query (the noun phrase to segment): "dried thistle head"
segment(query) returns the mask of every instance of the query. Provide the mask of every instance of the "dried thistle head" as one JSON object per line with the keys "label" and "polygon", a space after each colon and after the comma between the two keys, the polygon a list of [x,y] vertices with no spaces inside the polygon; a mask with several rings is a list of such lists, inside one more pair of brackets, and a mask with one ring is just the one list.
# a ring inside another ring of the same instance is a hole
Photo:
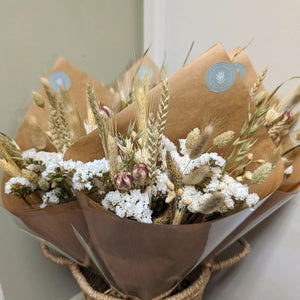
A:
{"label": "dried thistle head", "polygon": [[218,136],[214,138],[213,143],[214,146],[218,148],[222,148],[228,145],[232,140],[234,138],[235,132],[231,130],[224,132],[219,135]]}
{"label": "dried thistle head", "polygon": [[43,191],[48,191],[50,189],[50,185],[49,182],[43,179],[40,179],[38,182],[38,187]]}
{"label": "dried thistle head", "polygon": [[271,172],[273,168],[272,163],[268,162],[266,162],[258,168],[253,172],[252,177],[251,183],[254,184],[260,184],[264,182],[267,178],[268,176]]}
{"label": "dried thistle head", "polygon": [[22,169],[21,172],[21,176],[28,180],[30,183],[37,184],[39,180],[39,178],[37,174],[30,170],[26,169]]}
{"label": "dried thistle head", "polygon": [[189,158],[192,160],[198,158],[204,151],[210,138],[213,131],[213,127],[211,125],[207,125],[209,126],[206,126],[202,134],[200,134],[200,136],[197,141],[191,149],[189,154]]}

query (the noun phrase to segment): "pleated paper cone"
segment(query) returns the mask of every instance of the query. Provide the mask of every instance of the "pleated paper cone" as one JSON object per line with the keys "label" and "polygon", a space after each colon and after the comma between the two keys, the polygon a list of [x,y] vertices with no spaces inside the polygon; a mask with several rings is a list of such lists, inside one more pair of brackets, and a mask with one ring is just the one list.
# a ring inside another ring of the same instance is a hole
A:
{"label": "pleated paper cone", "polygon": [[83,193],[78,192],[77,197],[79,201],[87,222],[95,263],[106,280],[117,290],[122,294],[144,300],[149,300],[154,298],[176,286],[188,274],[198,265],[205,260],[222,241],[254,212],[248,209],[227,217],[214,221],[202,223],[176,226],[172,225],[165,225],[147,224],[127,219],[122,219],[95,202]]}
{"label": "pleated paper cone", "polygon": [[[10,212],[20,218],[25,225],[38,236],[48,241],[79,262],[86,265],[89,262],[85,251],[80,244],[74,234],[67,213],[70,209],[76,216],[76,219],[79,223],[81,228],[86,228],[85,221],[76,201],[71,202],[41,209],[39,207],[40,201],[32,202],[34,209],[30,209],[23,200],[12,195],[8,195],[4,193],[4,186],[9,177],[4,176],[2,182],[2,186],[1,190],[3,205]],[[71,84],[68,92],[71,100],[74,104],[83,121],[87,118],[86,106],[86,86],[88,82],[92,85],[103,104],[109,105],[113,98],[113,94],[104,86],[98,83],[85,73],[81,71],[63,58],[59,58],[48,77],[55,72],[62,72],[68,76]],[[41,128],[46,132],[48,127],[49,105],[45,102],[45,109],[40,108],[33,102],[25,115],[24,120],[17,134],[16,141],[22,150],[26,150],[35,147],[27,134],[27,126],[26,119],[31,115],[35,116]],[[56,150],[48,140],[45,150],[50,152]],[[45,98],[45,92],[41,88],[40,92]]]}

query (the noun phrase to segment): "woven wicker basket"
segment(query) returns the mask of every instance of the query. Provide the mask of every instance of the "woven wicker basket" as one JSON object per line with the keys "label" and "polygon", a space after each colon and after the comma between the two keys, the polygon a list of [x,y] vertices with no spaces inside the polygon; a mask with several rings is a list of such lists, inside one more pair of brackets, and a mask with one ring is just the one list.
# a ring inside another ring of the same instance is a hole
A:
{"label": "woven wicker basket", "polygon": [[[243,250],[239,253],[228,259],[218,262],[204,262],[201,266],[197,268],[174,290],[167,291],[166,293],[161,295],[152,300],[201,300],[205,287],[209,280],[212,272],[231,266],[242,260],[244,258],[250,253],[250,246],[246,240],[240,238],[239,243],[243,246]],[[123,298],[112,293],[107,294],[107,290],[110,291],[109,287],[102,277],[93,273],[87,269],[81,268],[75,263],[68,259],[63,257],[58,257],[50,253],[48,248],[45,244],[41,243],[40,246],[42,252],[45,257],[51,261],[59,265],[68,266],[77,282],[84,294],[86,300],[114,300],[125,299],[129,300],[133,298]]]}

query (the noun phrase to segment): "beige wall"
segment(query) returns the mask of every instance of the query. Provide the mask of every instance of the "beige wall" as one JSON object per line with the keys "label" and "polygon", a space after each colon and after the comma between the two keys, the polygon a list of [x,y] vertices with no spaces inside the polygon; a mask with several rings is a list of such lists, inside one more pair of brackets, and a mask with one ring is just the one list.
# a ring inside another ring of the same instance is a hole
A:
{"label": "beige wall", "polygon": [[[93,0],[54,0],[50,1],[40,0],[21,1],[13,0],[0,0],[0,130],[12,136],[15,135],[31,100],[31,91],[39,88],[39,78],[48,73],[58,57],[62,56],[99,81],[110,84],[124,71],[131,61],[142,54],[142,37],[143,33],[142,14],[142,0],[111,0],[107,1]],[[31,299],[36,300],[66,300],[75,295],[79,290],[68,271],[45,260],[41,255],[37,243],[19,230],[9,216],[0,212],[0,282],[7,300]]]}

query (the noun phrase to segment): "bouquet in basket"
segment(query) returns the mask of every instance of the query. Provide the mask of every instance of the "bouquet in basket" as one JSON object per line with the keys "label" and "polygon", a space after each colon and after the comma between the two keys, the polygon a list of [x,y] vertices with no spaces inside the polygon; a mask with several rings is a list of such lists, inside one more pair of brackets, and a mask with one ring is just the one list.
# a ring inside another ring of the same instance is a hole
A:
{"label": "bouquet in basket", "polygon": [[299,140],[300,135],[295,128],[298,114],[292,110],[299,99],[299,89],[284,99],[278,99],[274,92],[268,94],[262,84],[267,70],[257,76],[244,50],[239,47],[228,53],[218,44],[168,78],[165,65],[160,70],[146,54],[110,89],[94,81],[63,59],[59,60],[48,78],[43,78],[41,91],[33,93],[33,103],[27,113],[15,141],[1,133],[0,164],[5,173],[2,184],[2,197],[5,208],[19,218],[27,230],[54,246],[78,264],[91,268],[102,275],[115,293],[124,298],[151,299],[172,290],[195,268],[211,258],[288,200],[295,193],[300,181],[297,167],[299,163],[298,146],[290,138],[290,132]]}

